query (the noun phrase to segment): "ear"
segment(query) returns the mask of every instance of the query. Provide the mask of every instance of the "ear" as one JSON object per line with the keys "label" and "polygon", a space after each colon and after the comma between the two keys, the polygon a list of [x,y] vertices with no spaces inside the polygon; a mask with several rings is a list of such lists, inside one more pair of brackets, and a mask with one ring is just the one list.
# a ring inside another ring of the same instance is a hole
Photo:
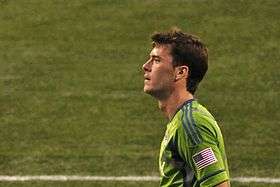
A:
{"label": "ear", "polygon": [[180,79],[186,80],[188,76],[189,72],[189,70],[188,66],[177,66],[179,67],[175,67],[175,81],[182,80]]}

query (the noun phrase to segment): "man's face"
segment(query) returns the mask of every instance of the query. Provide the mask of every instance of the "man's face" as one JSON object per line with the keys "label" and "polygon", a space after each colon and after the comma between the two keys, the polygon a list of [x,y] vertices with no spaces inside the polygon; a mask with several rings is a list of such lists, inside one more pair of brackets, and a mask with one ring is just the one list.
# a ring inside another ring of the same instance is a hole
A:
{"label": "man's face", "polygon": [[151,50],[148,61],[144,64],[142,68],[144,72],[144,92],[149,94],[159,99],[163,99],[168,96],[172,92],[175,79],[174,70],[172,63],[173,58],[172,57],[170,53],[170,45],[155,45],[155,47]]}

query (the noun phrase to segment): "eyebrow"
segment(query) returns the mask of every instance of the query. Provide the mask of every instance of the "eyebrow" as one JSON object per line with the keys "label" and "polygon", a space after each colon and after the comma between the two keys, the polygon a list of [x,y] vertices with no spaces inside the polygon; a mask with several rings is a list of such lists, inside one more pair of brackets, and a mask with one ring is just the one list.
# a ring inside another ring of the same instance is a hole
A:
{"label": "eyebrow", "polygon": [[150,57],[155,58],[163,59],[162,58],[162,57],[155,55],[150,55]]}

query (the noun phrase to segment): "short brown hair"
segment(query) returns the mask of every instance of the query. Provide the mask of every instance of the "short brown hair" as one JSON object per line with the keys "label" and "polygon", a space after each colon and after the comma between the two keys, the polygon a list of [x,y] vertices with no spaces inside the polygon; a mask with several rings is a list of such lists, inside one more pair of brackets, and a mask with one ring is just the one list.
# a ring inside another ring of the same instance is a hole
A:
{"label": "short brown hair", "polygon": [[173,29],[167,32],[159,32],[152,34],[151,38],[153,42],[153,46],[157,44],[171,44],[171,54],[173,58],[173,63],[172,61],[174,67],[184,65],[188,66],[189,70],[189,75],[187,79],[187,89],[190,93],[194,94],[197,88],[199,83],[203,78],[208,68],[208,51],[206,46],[201,42],[199,38],[193,35],[187,33],[183,33],[180,29]]}

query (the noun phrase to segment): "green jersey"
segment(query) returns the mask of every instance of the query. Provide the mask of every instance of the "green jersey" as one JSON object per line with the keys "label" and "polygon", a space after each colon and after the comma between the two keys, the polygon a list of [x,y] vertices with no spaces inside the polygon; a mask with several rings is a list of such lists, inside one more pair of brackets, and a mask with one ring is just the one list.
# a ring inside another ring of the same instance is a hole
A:
{"label": "green jersey", "polygon": [[195,100],[190,100],[185,102],[168,124],[164,138],[161,145],[159,160],[160,175],[161,175],[160,185],[165,187],[170,186],[190,187],[197,186],[206,187],[214,186],[225,181],[229,180],[229,174],[223,139],[220,129],[212,115],[201,105]]}

